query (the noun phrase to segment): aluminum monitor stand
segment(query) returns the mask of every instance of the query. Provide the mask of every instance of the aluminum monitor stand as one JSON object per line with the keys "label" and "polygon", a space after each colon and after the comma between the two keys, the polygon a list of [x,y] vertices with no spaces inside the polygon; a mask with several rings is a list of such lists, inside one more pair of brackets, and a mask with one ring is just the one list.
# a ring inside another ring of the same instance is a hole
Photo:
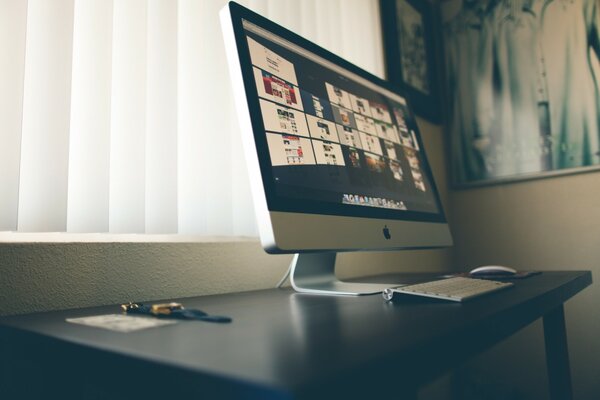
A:
{"label": "aluminum monitor stand", "polygon": [[303,293],[307,293],[331,295],[365,295],[381,293],[384,289],[399,285],[389,284],[379,284],[344,282],[337,279],[335,275],[335,268],[336,252],[325,252],[323,253],[308,253],[296,254],[292,260],[290,280],[293,288],[297,291]]}

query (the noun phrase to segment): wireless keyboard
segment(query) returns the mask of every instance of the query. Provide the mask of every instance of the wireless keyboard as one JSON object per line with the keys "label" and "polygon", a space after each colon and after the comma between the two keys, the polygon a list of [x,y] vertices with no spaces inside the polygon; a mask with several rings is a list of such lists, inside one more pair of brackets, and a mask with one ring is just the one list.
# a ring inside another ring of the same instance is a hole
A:
{"label": "wireless keyboard", "polygon": [[385,289],[382,294],[385,300],[393,300],[396,296],[409,295],[414,295],[441,299],[462,302],[492,292],[512,287],[514,283],[506,282],[500,282],[492,280],[477,279],[461,277],[456,277],[439,280],[393,288]]}

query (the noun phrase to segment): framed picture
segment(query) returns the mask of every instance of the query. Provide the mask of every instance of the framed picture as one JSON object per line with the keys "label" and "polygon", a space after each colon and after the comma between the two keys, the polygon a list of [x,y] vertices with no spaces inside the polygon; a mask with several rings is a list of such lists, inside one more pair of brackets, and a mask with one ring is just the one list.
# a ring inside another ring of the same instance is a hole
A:
{"label": "framed picture", "polygon": [[449,136],[451,173],[454,187],[464,187],[545,177],[600,169],[600,25],[599,21],[600,3],[596,0],[534,0],[526,2],[514,0],[442,0],[440,4],[447,97],[444,102],[447,113],[447,127]]}
{"label": "framed picture", "polygon": [[441,121],[440,102],[440,91],[435,59],[435,44],[434,40],[436,29],[432,4],[426,0],[380,0],[380,7],[383,31],[387,79],[402,88],[408,96],[415,113],[437,124]]}

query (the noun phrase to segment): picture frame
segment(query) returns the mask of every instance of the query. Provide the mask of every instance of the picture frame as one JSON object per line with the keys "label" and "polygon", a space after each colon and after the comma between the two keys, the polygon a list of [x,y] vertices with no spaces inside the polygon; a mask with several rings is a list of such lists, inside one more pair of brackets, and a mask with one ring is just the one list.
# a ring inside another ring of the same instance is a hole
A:
{"label": "picture frame", "polygon": [[[597,79],[600,74],[600,23],[590,16],[600,13],[600,3],[594,1],[576,2],[571,1],[537,2],[515,8],[517,2],[444,0],[439,3],[440,30],[443,34],[441,63],[444,67],[444,92],[445,130],[448,138],[451,184],[456,190],[588,172],[598,172],[600,168],[600,85]],[[553,30],[543,30],[542,26],[554,26]],[[543,11],[538,7],[544,3]]]}
{"label": "picture frame", "polygon": [[408,97],[414,112],[418,115],[434,123],[441,123],[440,81],[436,61],[436,25],[434,7],[428,0],[380,0],[380,7],[385,59],[386,75],[388,80],[402,89]]}

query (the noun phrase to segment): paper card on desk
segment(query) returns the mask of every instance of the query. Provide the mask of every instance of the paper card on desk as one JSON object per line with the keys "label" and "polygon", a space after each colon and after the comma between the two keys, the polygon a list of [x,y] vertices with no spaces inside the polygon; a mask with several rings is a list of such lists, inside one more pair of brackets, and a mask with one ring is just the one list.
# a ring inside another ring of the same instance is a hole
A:
{"label": "paper card on desk", "polygon": [[95,327],[102,328],[118,332],[127,333],[149,328],[175,324],[177,321],[127,315],[123,314],[110,314],[108,315],[103,315],[75,318],[67,318],[66,321],[72,323]]}

